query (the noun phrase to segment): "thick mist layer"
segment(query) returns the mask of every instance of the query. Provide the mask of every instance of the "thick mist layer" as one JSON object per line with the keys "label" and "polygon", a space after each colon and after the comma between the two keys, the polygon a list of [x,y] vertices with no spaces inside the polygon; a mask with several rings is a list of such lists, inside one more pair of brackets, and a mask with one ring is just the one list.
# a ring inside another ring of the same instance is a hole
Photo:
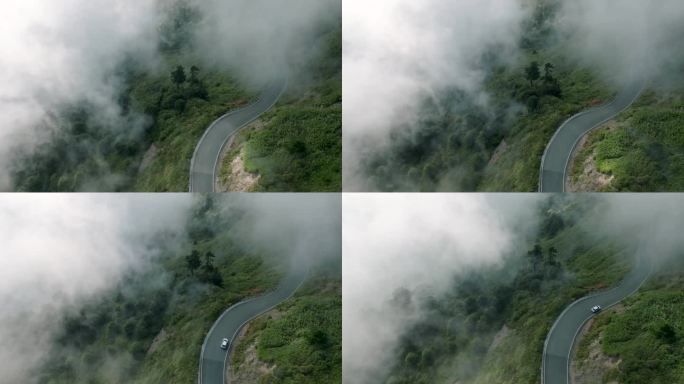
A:
{"label": "thick mist layer", "polygon": [[522,23],[529,11],[520,1],[493,0],[443,1],[427,1],[389,0],[369,2],[351,0],[344,3],[343,9],[344,107],[343,111],[344,125],[344,182],[346,190],[362,190],[373,189],[360,173],[359,162],[369,152],[383,151],[388,143],[391,128],[402,122],[411,122],[415,119],[421,99],[432,96],[436,91],[451,87],[463,90],[480,103],[486,103],[487,95],[482,89],[486,72],[481,63],[484,54],[494,51],[503,58],[513,61],[517,54],[517,45],[522,32]]}
{"label": "thick mist layer", "polygon": [[599,70],[610,80],[624,82],[640,76],[648,80],[672,81],[673,76],[681,79],[680,73],[684,60],[684,56],[679,48],[684,32],[684,25],[680,22],[684,17],[684,3],[677,0],[665,0],[654,3],[638,0],[611,0],[603,1],[579,0],[577,1],[562,1],[559,17],[559,29],[569,41],[570,57],[579,57],[586,65]]}
{"label": "thick mist layer", "polygon": [[0,369],[3,373],[0,383],[32,382],[27,373],[40,362],[50,350],[51,335],[61,326],[59,320],[64,311],[68,310],[114,286],[125,272],[133,268],[144,268],[156,253],[157,247],[149,245],[152,237],[162,232],[180,232],[185,224],[192,199],[183,195],[125,197],[80,195],[8,195],[0,199],[0,242],[4,245],[0,259],[0,304],[3,309],[0,315]]}
{"label": "thick mist layer", "polygon": [[233,235],[237,241],[242,241],[259,251],[290,259],[294,267],[302,266],[314,267],[323,261],[341,258],[342,201],[339,194],[258,194],[224,199],[227,208],[235,204],[243,208],[244,214]]}
{"label": "thick mist layer", "polygon": [[[677,0],[667,0],[653,4],[641,0],[579,1],[544,0],[421,2],[395,0],[377,1],[372,4],[351,0],[344,3],[344,184],[347,191],[376,190],[381,188],[372,179],[377,173],[367,174],[368,160],[385,152],[397,151],[396,137],[407,138],[405,146],[410,147],[412,137],[420,137],[418,119],[425,100],[441,96],[439,91],[449,87],[462,90],[470,105],[487,107],[488,94],[483,89],[483,81],[490,73],[485,58],[497,57],[508,61],[512,69],[523,71],[516,60],[523,51],[524,42],[543,14],[548,28],[539,36],[547,53],[561,58],[567,66],[588,68],[601,82],[619,86],[645,80],[649,86],[682,87],[684,56],[678,48],[684,33],[684,3]],[[525,56],[536,52],[528,46]]]}
{"label": "thick mist layer", "polygon": [[316,50],[321,48],[316,39],[319,33],[340,20],[341,0],[293,0],[285,2],[276,2],[268,0],[202,0],[194,2],[202,12],[204,18],[197,32],[197,53],[207,61],[223,67],[227,66],[235,71],[243,78],[257,84],[270,80],[275,76],[284,76],[291,72],[297,72],[297,67],[315,56]]}
{"label": "thick mist layer", "polygon": [[591,216],[586,217],[583,221],[591,233],[598,237],[617,239],[625,243],[647,241],[649,250],[648,257],[657,265],[673,257],[684,257],[684,239],[681,235],[681,229],[684,225],[684,197],[680,194],[613,194],[613,195],[597,197],[597,208]]}
{"label": "thick mist layer", "polygon": [[38,144],[45,142],[60,125],[55,116],[65,107],[87,103],[99,125],[125,137],[137,137],[151,123],[143,116],[123,110],[120,105],[121,94],[125,91],[120,69],[126,59],[153,73],[169,71],[159,51],[161,26],[173,4],[186,3],[200,12],[200,20],[187,31],[187,39],[193,42],[194,53],[202,60],[198,65],[232,72],[246,83],[259,87],[274,77],[293,71],[312,58],[323,43],[317,40],[318,35],[333,22],[339,21],[341,9],[339,0],[300,0],[284,2],[231,0],[143,0],[139,1],[117,0],[112,1],[98,0],[29,0],[9,2],[3,5],[4,21],[0,27],[0,81],[3,85],[0,92],[0,190],[11,189],[9,170],[16,152],[31,153]]}
{"label": "thick mist layer", "polygon": [[[118,79],[112,73],[126,55],[134,55],[148,60],[152,58],[157,46],[157,15],[156,0],[129,1],[79,0],[52,1],[46,0],[9,1],[3,5],[4,20],[0,29],[0,81],[3,85],[0,91],[0,177],[0,190],[7,190],[10,185],[8,170],[13,150],[20,148],[28,149],[47,138],[47,134],[56,127],[50,113],[65,104],[86,100],[94,105],[104,126],[121,129],[124,120],[117,102]],[[132,130],[140,127],[127,127]]]}
{"label": "thick mist layer", "polygon": [[[493,196],[475,195],[349,195],[344,197],[343,238],[343,375],[347,383],[376,383],[391,365],[391,359],[402,332],[422,317],[421,305],[430,297],[437,297],[452,285],[454,277],[474,267],[496,265],[514,250],[537,226],[537,205],[545,198],[540,195]],[[409,302],[398,305],[396,301],[407,301],[402,292],[410,292]]]}
{"label": "thick mist layer", "polygon": [[[684,257],[684,241],[680,233],[684,222],[684,197],[677,194],[628,194],[553,196],[553,204],[547,204],[549,195],[398,195],[349,195],[344,197],[343,246],[344,253],[343,320],[344,327],[343,362],[345,383],[370,383],[381,382],[395,362],[397,344],[412,326],[423,321],[429,322],[422,308],[432,300],[442,300],[458,276],[478,267],[497,267],[508,256],[525,255],[537,239],[538,232],[547,229],[538,226],[549,208],[565,222],[573,222],[579,229],[577,242],[581,242],[581,237],[588,236],[601,243],[618,245],[616,249],[644,249],[654,270],[673,258]],[[560,248],[561,253],[575,251]],[[572,241],[567,246],[575,247]]]}
{"label": "thick mist layer", "polygon": [[[0,240],[4,246],[0,258],[0,304],[3,310],[0,314],[0,369],[3,373],[0,383],[31,382],[30,371],[39,366],[52,348],[53,337],[61,328],[64,314],[73,312],[117,286],[129,272],[141,273],[154,266],[157,257],[186,251],[189,246],[189,222],[197,207],[196,201],[201,198],[181,194],[163,195],[149,194],[127,195],[8,195],[0,199]],[[199,219],[208,223],[232,221],[229,234],[246,254],[280,257],[294,268],[314,268],[324,263],[339,259],[341,248],[341,197],[333,194],[309,195],[273,195],[226,195],[213,198],[215,207]],[[169,284],[171,279],[160,279],[149,284]],[[222,220],[214,221],[209,215],[222,215]],[[210,228],[219,234],[223,228]],[[79,351],[74,351],[76,358],[80,358]]]}

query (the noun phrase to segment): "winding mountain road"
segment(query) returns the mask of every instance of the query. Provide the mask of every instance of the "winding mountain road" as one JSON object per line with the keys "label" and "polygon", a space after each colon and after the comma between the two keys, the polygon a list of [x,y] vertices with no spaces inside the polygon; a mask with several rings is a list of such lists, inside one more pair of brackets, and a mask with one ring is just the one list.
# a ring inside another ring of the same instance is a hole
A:
{"label": "winding mountain road", "polygon": [[554,384],[571,383],[570,366],[573,348],[578,341],[578,335],[586,322],[595,316],[591,311],[592,306],[600,305],[604,310],[616,304],[635,293],[651,274],[652,268],[645,242],[642,242],[636,252],[634,265],[632,269],[619,285],[609,290],[582,298],[574,302],[563,311],[550,330],[545,342],[542,360],[542,384]]}
{"label": "winding mountain road", "polygon": [[210,193],[215,191],[215,183],[217,171],[219,167],[219,159],[224,146],[229,142],[230,138],[248,124],[273,107],[287,87],[287,77],[283,77],[273,81],[263,89],[257,101],[246,107],[228,113],[218,119],[209,126],[200,140],[196,148],[191,161],[189,187],[190,192]]}
{"label": "winding mountain road", "polygon": [[[248,322],[271,309],[291,297],[302,284],[308,276],[308,269],[302,266],[292,268],[279,284],[275,290],[264,295],[235,304],[224,312],[215,323],[207,335],[202,347],[198,377],[198,384],[223,384],[227,382],[225,373],[228,369],[229,361],[229,351],[233,348],[233,343],[239,332]],[[220,346],[223,338],[228,338],[230,342],[228,350],[222,350]]]}
{"label": "winding mountain road", "polygon": [[614,117],[627,108],[636,100],[643,90],[644,82],[639,79],[631,82],[620,90],[612,102],[580,113],[565,121],[558,129],[549,143],[543,155],[540,170],[539,191],[553,193],[565,192],[565,185],[567,177],[567,172],[572,155],[581,138],[591,131]]}

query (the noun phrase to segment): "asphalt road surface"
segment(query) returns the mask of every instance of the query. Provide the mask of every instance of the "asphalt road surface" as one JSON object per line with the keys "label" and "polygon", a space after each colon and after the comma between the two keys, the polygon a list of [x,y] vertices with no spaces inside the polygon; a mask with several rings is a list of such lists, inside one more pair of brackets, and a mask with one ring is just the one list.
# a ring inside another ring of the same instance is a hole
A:
{"label": "asphalt road surface", "polygon": [[566,175],[572,153],[582,137],[600,125],[611,119],[631,105],[638,97],[643,89],[644,81],[636,80],[620,90],[615,99],[610,103],[580,113],[570,118],[561,125],[549,143],[543,155],[540,172],[539,191],[553,193],[565,192]]}
{"label": "asphalt road surface", "polygon": [[228,366],[228,351],[222,350],[220,346],[223,338],[227,338],[231,341],[228,350],[233,347],[233,342],[239,331],[249,321],[273,308],[293,295],[307,277],[308,271],[303,267],[295,267],[286,275],[275,290],[262,296],[244,301],[233,306],[223,313],[210,330],[206,337],[202,348],[198,378],[198,384],[222,384],[226,382],[225,372]]}
{"label": "asphalt road surface", "polygon": [[287,86],[287,78],[283,77],[268,84],[261,94],[256,102],[244,108],[229,113],[221,117],[211,124],[197,145],[191,163],[189,187],[191,192],[206,193],[214,192],[215,182],[220,154],[223,148],[230,139],[234,135],[242,128],[270,109],[278,100]]}
{"label": "asphalt road surface", "polygon": [[572,350],[578,340],[577,336],[585,323],[595,315],[590,311],[594,305],[599,305],[605,310],[621,301],[636,292],[651,273],[651,265],[647,249],[646,249],[643,241],[636,253],[634,266],[631,271],[619,285],[609,290],[577,300],[565,309],[553,325],[547,337],[544,348],[542,367],[542,384],[557,384],[570,383],[570,366]]}

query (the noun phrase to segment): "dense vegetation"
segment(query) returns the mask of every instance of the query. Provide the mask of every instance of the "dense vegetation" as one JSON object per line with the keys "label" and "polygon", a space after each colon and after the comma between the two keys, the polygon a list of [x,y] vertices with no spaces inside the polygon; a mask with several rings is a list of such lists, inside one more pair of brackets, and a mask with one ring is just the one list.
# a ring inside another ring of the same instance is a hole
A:
{"label": "dense vegetation", "polygon": [[198,59],[192,55],[193,29],[202,16],[185,2],[177,2],[169,7],[160,28],[159,50],[162,61],[160,68],[153,70],[146,64],[129,57],[121,61],[116,72],[111,74],[112,82],[117,83],[118,103],[105,119],[101,108],[86,100],[61,107],[53,118],[54,129],[50,130],[42,144],[32,153],[18,155],[11,173],[15,191],[186,191],[189,177],[189,162],[197,142],[209,124],[225,112],[249,102],[253,96],[244,91],[229,74],[218,71],[202,71],[198,66]]}
{"label": "dense vegetation", "polygon": [[589,158],[598,172],[613,178],[608,184],[601,188],[602,191],[684,191],[684,131],[681,126],[684,121],[684,103],[681,90],[663,94],[664,93],[647,92],[629,109],[617,117],[617,125],[613,128],[602,128],[590,134],[586,144],[578,154],[573,166],[573,182],[579,184],[578,189],[584,189],[581,185],[591,181],[584,172],[585,164]]}
{"label": "dense vegetation", "polygon": [[541,157],[548,142],[558,127],[565,119],[595,103],[610,98],[610,92],[586,69],[582,68],[565,55],[554,34],[553,27],[557,3],[540,1],[533,15],[524,27],[526,31],[520,43],[523,56],[517,65],[511,65],[493,53],[483,56],[478,64],[488,75],[484,88],[491,96],[486,106],[460,90],[448,89],[440,91],[437,97],[424,101],[416,123],[411,127],[396,127],[391,138],[391,149],[372,158],[366,164],[367,171],[379,190],[451,191],[455,190],[518,191],[537,191]]}
{"label": "dense vegetation", "polygon": [[75,310],[64,318],[54,320],[63,324],[63,330],[56,338],[48,360],[37,374],[41,383],[189,383],[196,379],[200,350],[206,333],[219,315],[232,304],[275,287],[281,276],[283,267],[275,260],[248,253],[227,235],[236,219],[230,215],[221,215],[208,200],[198,204],[188,225],[189,241],[169,234],[160,235],[153,247],[164,245],[157,260],[141,271],[133,271],[112,291]]}
{"label": "dense vegetation", "polygon": [[341,26],[335,30],[324,34],[319,38],[326,43],[320,45],[326,47],[306,72],[313,77],[291,80],[291,89],[273,109],[262,116],[263,127],[247,129],[236,140],[236,145],[224,159],[221,178],[225,181],[233,159],[244,151],[244,160],[247,171],[261,176],[258,185],[254,189],[258,191],[308,191],[333,192],[342,190],[341,165],[342,150],[341,146],[342,128]]}
{"label": "dense vegetation", "polygon": [[[527,252],[510,256],[501,267],[471,271],[456,278],[452,290],[443,297],[434,297],[426,303],[424,319],[405,332],[396,355],[396,363],[386,380],[387,383],[533,383],[538,381],[544,340],[552,324],[566,305],[589,292],[615,284],[628,270],[628,252],[611,243],[597,240],[578,226],[568,212],[585,212],[589,207],[579,203],[563,208],[567,201],[559,199],[548,206],[539,233]],[[394,304],[409,303],[411,292],[397,292]]]}
{"label": "dense vegetation", "polygon": [[[17,154],[12,170],[13,190],[25,191],[188,191],[190,161],[198,141],[212,121],[229,111],[249,104],[256,96],[256,90],[249,91],[229,73],[219,68],[202,68],[202,61],[193,50],[193,31],[202,16],[185,1],[172,3],[160,28],[159,48],[161,63],[155,70],[131,57],[122,61],[116,73],[111,74],[112,83],[117,83],[118,111],[103,119],[102,108],[86,101],[60,107],[51,119],[52,129],[46,131],[43,142],[34,152]],[[327,48],[318,58],[297,67],[299,72],[292,74],[290,92],[279,106],[265,117],[269,121],[266,130],[252,133],[247,139],[249,143],[248,159],[249,169],[262,175],[260,189],[284,191],[341,191],[341,28],[325,26],[318,37]],[[303,85],[308,80],[314,92]]]}
{"label": "dense vegetation", "polygon": [[275,365],[275,369],[262,377],[260,382],[276,383],[341,383],[342,344],[342,326],[341,279],[322,276],[311,280],[300,289],[294,298],[283,303],[277,309],[281,314],[277,317],[263,316],[252,323],[247,334],[238,347],[232,361],[234,372],[243,369],[246,348],[255,343],[258,360]]}
{"label": "dense vegetation", "polygon": [[[255,97],[243,91],[235,81],[225,74],[218,72],[210,72],[205,74],[201,73],[191,77],[187,84],[175,85],[170,76],[152,77],[144,75],[136,80],[136,86],[132,92],[136,105],[149,116],[153,116],[155,120],[154,130],[149,137],[155,148],[150,150],[151,157],[149,163],[142,167],[136,178],[134,189],[138,191],[186,191],[188,187],[190,161],[199,140],[209,125],[216,119],[228,111],[248,104]],[[198,71],[194,64],[191,68]]]}
{"label": "dense vegetation", "polygon": [[[227,111],[247,104],[254,97],[241,89],[237,82],[225,73],[215,72],[205,73],[193,64],[196,60],[186,56],[167,56],[168,73],[156,75],[142,70],[136,63],[128,62],[122,75],[128,87],[120,93],[122,116],[115,121],[102,120],[95,107],[85,102],[79,105],[64,108],[56,121],[58,127],[34,153],[20,157],[13,170],[14,190],[23,191],[186,191],[188,185],[190,160],[197,143],[209,124]],[[180,72],[187,78],[180,82]]]}
{"label": "dense vegetation", "polygon": [[660,384],[684,382],[684,264],[679,260],[662,269],[667,271],[653,277],[638,293],[624,302],[624,308],[608,311],[598,316],[587,336],[583,339],[577,355],[581,363],[587,358],[587,346],[599,338],[602,351],[607,355],[618,358],[621,362],[616,367],[605,372],[601,379],[603,383],[615,380],[625,384],[649,383]]}

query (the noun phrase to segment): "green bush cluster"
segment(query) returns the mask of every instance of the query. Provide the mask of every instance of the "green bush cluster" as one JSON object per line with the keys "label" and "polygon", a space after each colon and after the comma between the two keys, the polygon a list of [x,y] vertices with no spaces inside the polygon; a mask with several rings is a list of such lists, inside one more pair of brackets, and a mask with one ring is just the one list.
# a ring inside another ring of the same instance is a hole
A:
{"label": "green bush cluster", "polygon": [[525,56],[518,65],[502,62],[493,55],[484,55],[482,65],[486,70],[485,90],[490,96],[485,105],[471,95],[454,89],[438,90],[435,97],[422,101],[417,119],[395,127],[390,138],[390,149],[371,157],[366,161],[364,169],[379,190],[444,191],[519,191],[530,192],[538,190],[539,168],[543,153],[550,139],[563,121],[597,101],[607,101],[612,93],[586,69],[578,67],[560,49],[547,47],[537,42],[538,49],[527,48]]}
{"label": "green bush cluster", "polygon": [[617,129],[600,129],[591,134],[587,144],[580,153],[574,167],[573,180],[578,182],[585,160],[593,154],[597,170],[605,174],[614,176],[614,180],[603,189],[607,191],[681,191],[684,187],[684,134],[681,127],[684,116],[684,102],[681,97],[681,91],[674,91],[668,95],[658,95],[652,92],[647,93],[631,108],[619,116]]}
{"label": "green bush cluster", "polygon": [[[423,309],[427,315],[404,334],[392,368],[384,381],[391,384],[414,383],[510,383],[537,382],[544,340],[552,324],[566,305],[589,292],[612,285],[628,272],[628,256],[612,244],[599,241],[581,230],[572,217],[557,209],[566,202],[559,201],[548,207],[543,207],[546,213],[536,240],[526,252],[510,256],[502,266],[471,271],[457,278],[452,288],[444,295],[429,300]],[[404,290],[395,294],[392,305],[405,305],[412,302],[411,292]],[[505,325],[509,332],[494,349],[492,344],[494,337]],[[577,210],[581,211],[587,207],[577,206]]]}
{"label": "green bush cluster", "polygon": [[595,103],[610,99],[611,91],[588,70],[566,55],[568,47],[560,46],[553,30],[560,1],[541,1],[535,3],[530,17],[523,22],[523,35],[519,44],[524,54],[515,65],[497,55],[497,46],[479,58],[478,65],[485,75],[484,90],[489,96],[484,104],[480,97],[453,89],[436,89],[432,95],[420,104],[418,117],[393,128],[389,148],[364,160],[364,171],[376,189],[390,191],[511,191],[532,192],[538,189],[539,171],[542,155],[550,139],[564,120]]}
{"label": "green bush cluster", "polygon": [[[82,101],[61,109],[47,138],[34,152],[19,153],[11,171],[14,190],[21,191],[142,191],[147,192],[186,191],[188,187],[190,161],[199,140],[209,125],[226,112],[246,105],[255,100],[255,93],[248,91],[229,74],[216,69],[202,70],[195,64],[200,61],[191,54],[193,38],[191,31],[201,17],[187,2],[178,2],[167,10],[168,14],[160,28],[160,48],[165,69],[157,73],[131,59],[124,60],[113,76],[122,83],[118,98],[119,110],[117,119],[102,119],[97,106]],[[262,175],[260,189],[271,191],[341,191],[341,26],[321,31],[321,54],[301,67],[302,71],[293,80],[297,86],[277,107],[266,116],[269,121],[265,130],[250,133],[249,138],[249,169]]]}
{"label": "green bush cluster", "polygon": [[[333,192],[342,191],[342,116],[341,27],[325,34],[320,38],[325,44],[326,48],[316,60],[309,64],[310,69],[305,72],[312,74],[313,80],[298,79],[298,82],[311,84],[307,86],[294,87],[275,108],[263,116],[264,125],[263,129],[245,131],[237,141],[246,141],[245,163],[247,171],[261,175],[257,191]],[[234,157],[238,155],[240,151],[233,151],[232,156],[227,156],[222,167],[227,168]]]}
{"label": "green bush cluster", "polygon": [[[341,280],[322,279],[310,284],[291,301],[283,304],[279,309],[284,312],[283,317],[276,321],[267,322],[258,337],[257,351],[260,359],[277,365],[270,382],[287,384],[304,383],[342,383],[342,366],[342,313]],[[333,283],[333,287],[323,287]],[[318,292],[325,289],[324,295]]]}
{"label": "green bush cluster", "polygon": [[[284,267],[278,260],[273,260],[247,253],[228,234],[234,219],[219,212],[205,201],[199,204],[188,225],[189,229],[207,227],[206,220],[219,220],[210,224],[225,229],[220,235],[198,230],[189,244],[179,245],[176,237],[155,239],[162,244],[159,258],[143,271],[133,271],[115,288],[61,319],[55,319],[55,324],[63,323],[62,332],[55,339],[47,361],[36,373],[40,381],[46,383],[188,383],[196,380],[201,345],[210,327],[222,312],[231,305],[253,295],[273,289],[281,278]],[[194,253],[203,255],[202,266],[196,271],[190,271],[187,255]],[[203,277],[208,262],[221,279],[221,284]],[[152,351],[153,339],[160,337]]]}
{"label": "green bush cluster", "polygon": [[[611,379],[627,384],[648,383],[661,384],[682,382],[684,378],[684,320],[684,295],[681,270],[677,275],[676,283],[666,287],[660,286],[663,281],[669,281],[668,277],[663,276],[660,282],[652,283],[642,292],[625,302],[625,309],[615,312],[607,312],[601,315],[594,325],[584,344],[592,342],[599,338],[601,347],[605,354],[620,359],[620,364],[604,374],[604,381]],[[586,353],[577,357],[587,359]]]}

